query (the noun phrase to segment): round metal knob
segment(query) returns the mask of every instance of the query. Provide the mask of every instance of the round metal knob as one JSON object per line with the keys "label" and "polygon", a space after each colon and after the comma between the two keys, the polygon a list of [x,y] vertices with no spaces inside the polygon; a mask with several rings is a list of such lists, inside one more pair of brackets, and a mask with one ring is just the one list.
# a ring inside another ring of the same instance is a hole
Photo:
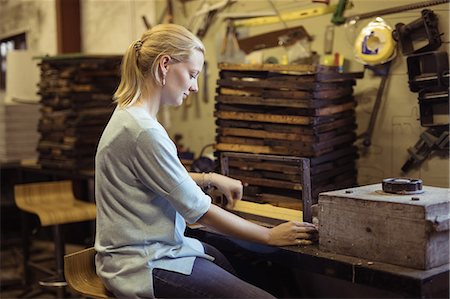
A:
{"label": "round metal knob", "polygon": [[405,178],[386,178],[388,179],[383,179],[382,184],[382,188],[384,192],[399,194],[415,194],[422,193],[422,183],[423,183],[421,179]]}

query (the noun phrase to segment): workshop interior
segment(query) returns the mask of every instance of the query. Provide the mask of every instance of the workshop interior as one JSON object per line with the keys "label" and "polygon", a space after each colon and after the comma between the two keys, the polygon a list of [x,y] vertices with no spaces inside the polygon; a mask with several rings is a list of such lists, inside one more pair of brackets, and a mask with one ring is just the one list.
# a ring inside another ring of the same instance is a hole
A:
{"label": "workshop interior", "polygon": [[450,225],[449,134],[449,0],[397,0],[391,1],[332,0],[0,0],[0,116],[1,214],[0,298],[114,298],[96,273],[94,248],[96,212],[95,183],[95,156],[100,137],[116,106],[112,97],[119,84],[122,58],[129,45],[150,28],[164,22],[185,26],[202,41],[206,48],[203,68],[198,78],[198,92],[192,92],[179,107],[162,106],[157,117],[174,142],[180,160],[188,172],[208,174],[214,172],[240,180],[243,185],[243,197],[231,208],[216,188],[203,188],[213,203],[259,225],[272,227],[287,221],[310,222],[317,226],[318,238],[311,244],[275,247],[258,244],[219,234],[200,225],[188,225],[185,234],[215,246],[229,259],[239,277],[279,298],[449,298],[449,229]]}

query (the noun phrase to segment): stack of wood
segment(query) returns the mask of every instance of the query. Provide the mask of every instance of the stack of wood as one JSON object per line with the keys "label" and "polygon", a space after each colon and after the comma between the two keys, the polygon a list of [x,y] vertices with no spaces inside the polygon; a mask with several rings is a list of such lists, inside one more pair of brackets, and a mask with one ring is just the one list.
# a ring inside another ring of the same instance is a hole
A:
{"label": "stack of wood", "polygon": [[41,117],[38,130],[41,134],[41,138],[38,144],[39,162],[43,167],[73,170],[92,169],[96,147],[102,132],[115,106],[112,101],[112,96],[119,83],[121,56],[114,56],[71,55],[67,56],[44,57],[40,63],[41,73],[41,79],[39,85],[41,100]]}
{"label": "stack of wood", "polygon": [[[362,77],[363,73],[341,73],[334,71],[317,71],[315,67],[310,65],[239,65],[221,64],[217,90],[215,112],[217,128],[216,135],[216,155],[219,159],[228,152],[254,154],[255,160],[245,155],[241,158],[234,156],[227,158],[227,173],[248,185],[244,190],[244,199],[263,203],[268,202],[274,205],[298,209],[302,209],[299,200],[302,196],[301,178],[309,178],[313,202],[317,202],[319,192],[356,186],[357,174],[356,168],[357,150],[353,144],[356,139],[355,107],[356,103],[353,97],[353,88],[356,78]],[[270,161],[258,158],[260,154],[286,157],[309,158],[309,168],[299,167],[288,160]]]}

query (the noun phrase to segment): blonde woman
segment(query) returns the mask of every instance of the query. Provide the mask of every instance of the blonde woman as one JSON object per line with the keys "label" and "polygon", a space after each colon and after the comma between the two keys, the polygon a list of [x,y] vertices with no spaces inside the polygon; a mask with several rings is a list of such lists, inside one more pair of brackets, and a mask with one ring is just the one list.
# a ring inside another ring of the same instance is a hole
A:
{"label": "blonde woman", "polygon": [[237,278],[226,258],[214,248],[184,235],[186,223],[198,222],[218,232],[242,239],[269,245],[285,245],[298,244],[313,237],[316,232],[315,227],[308,223],[287,222],[271,229],[249,222],[211,203],[211,199],[199,186],[212,185],[225,194],[229,204],[242,198],[242,182],[215,173],[205,174],[189,174],[178,159],[175,145],[157,119],[158,110],[163,105],[179,106],[190,93],[198,91],[197,79],[203,67],[205,49],[200,40],[181,25],[166,24],[156,26],[144,33],[140,40],[133,42],[125,53],[122,64],[121,82],[115,94],[117,106],[101,137],[96,154],[96,179],[97,225],[95,247],[97,251],[96,260],[97,272],[109,290],[119,298],[274,298],[270,294]]}

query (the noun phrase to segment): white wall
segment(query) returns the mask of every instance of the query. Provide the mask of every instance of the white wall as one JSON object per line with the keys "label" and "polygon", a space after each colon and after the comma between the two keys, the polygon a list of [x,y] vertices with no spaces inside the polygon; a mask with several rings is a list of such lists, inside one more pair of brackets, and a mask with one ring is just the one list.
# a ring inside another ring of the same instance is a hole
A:
{"label": "white wall", "polygon": [[53,55],[57,53],[56,25],[56,12],[54,0],[4,0],[0,2],[0,38],[5,38],[25,32],[27,39],[27,48],[33,52]]}
{"label": "white wall", "polygon": [[146,29],[142,17],[144,15],[151,24],[155,24],[155,1],[150,0],[81,0],[81,24],[82,46],[82,52],[90,54],[123,54],[131,42],[139,38]]}

